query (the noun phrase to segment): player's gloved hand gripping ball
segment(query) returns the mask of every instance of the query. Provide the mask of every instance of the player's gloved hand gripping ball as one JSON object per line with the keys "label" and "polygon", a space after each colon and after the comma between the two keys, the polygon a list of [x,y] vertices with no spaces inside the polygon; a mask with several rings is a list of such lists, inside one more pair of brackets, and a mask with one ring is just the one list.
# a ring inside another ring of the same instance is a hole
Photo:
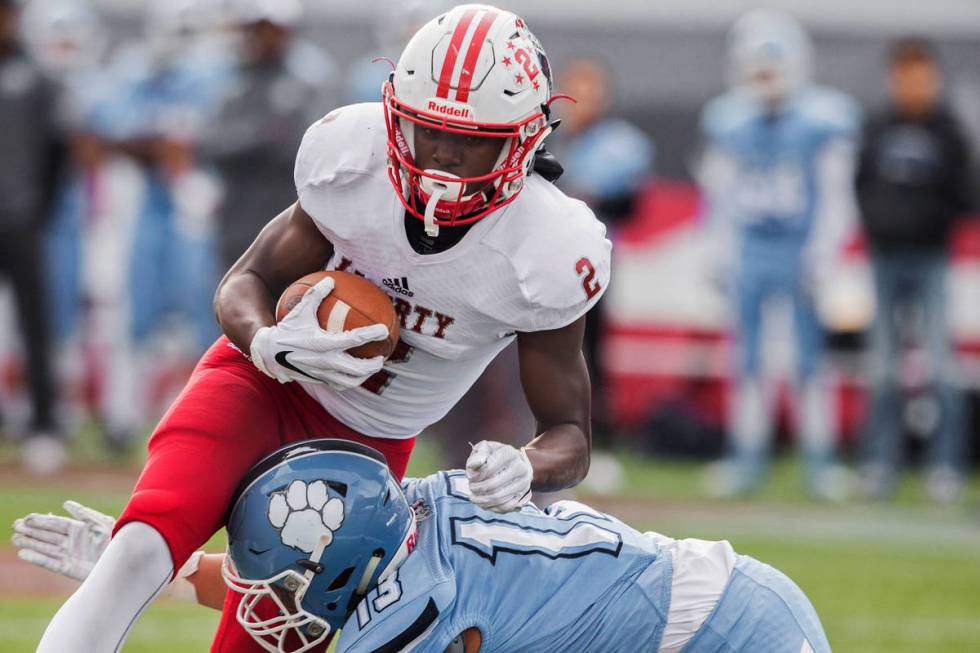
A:
{"label": "player's gloved hand gripping ball", "polygon": [[470,497],[471,501],[482,508],[500,513],[512,512],[527,504],[531,499],[531,484],[533,477],[533,469],[523,447],[519,449],[499,442],[489,441],[481,441],[475,445],[466,462],[466,472],[469,483]]}
{"label": "player's gloved hand gripping ball", "polygon": [[277,305],[278,324],[259,329],[251,342],[250,353],[253,363],[263,372],[282,383],[297,381],[325,383],[339,390],[357,387],[380,370],[386,357],[390,355],[398,339],[397,317],[389,299],[381,290],[365,279],[349,273],[331,271],[309,274],[289,286]]}

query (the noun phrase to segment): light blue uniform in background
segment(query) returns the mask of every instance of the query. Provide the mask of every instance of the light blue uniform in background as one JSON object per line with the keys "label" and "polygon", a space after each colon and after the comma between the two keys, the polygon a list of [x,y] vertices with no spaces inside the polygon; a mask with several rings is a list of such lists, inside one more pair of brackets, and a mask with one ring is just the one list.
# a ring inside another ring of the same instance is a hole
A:
{"label": "light blue uniform in background", "polygon": [[[63,344],[76,334],[79,324],[84,291],[82,287],[83,245],[89,221],[96,215],[94,181],[70,166],[58,183],[45,232],[45,277],[49,324],[56,344]],[[74,131],[96,134],[98,130],[95,117],[98,108],[111,101],[112,83],[105,73],[94,66],[63,79],[61,86],[61,99],[63,124],[67,134]]]}
{"label": "light blue uniform in background", "polygon": [[[625,120],[607,118],[599,121],[581,133],[567,139],[559,139],[555,152],[565,169],[559,185],[576,197],[591,201],[637,193],[648,180],[654,165],[656,149],[644,132]],[[560,130],[556,134],[564,137]]]}
{"label": "light blue uniform in background", "polygon": [[854,223],[853,169],[854,141],[860,118],[858,106],[848,96],[831,89],[807,85],[788,96],[774,113],[746,92],[732,91],[708,103],[701,118],[706,151],[703,178],[712,229],[722,247],[714,261],[726,261],[721,275],[731,282],[739,346],[735,368],[736,380],[731,423],[737,486],[747,490],[757,482],[765,463],[771,427],[763,381],[763,318],[765,305],[775,298],[788,299],[792,309],[796,354],[797,414],[810,488],[816,495],[829,497],[839,490],[827,471],[832,469],[835,421],[830,389],[821,375],[823,334],[813,299],[817,278],[831,267]]}
{"label": "light blue uniform in background", "polygon": [[[529,505],[519,512],[501,515],[480,509],[469,501],[465,472],[455,470],[404,482],[408,502],[422,501],[433,513],[421,521],[417,547],[399,570],[366,596],[344,627],[336,650],[345,653],[403,651],[442,653],[463,630],[475,627],[483,634],[480,652],[616,653],[658,650],[671,605],[673,559],[652,535],[640,533],[619,520],[575,502],[558,502],[544,511]],[[729,583],[713,613],[683,650],[693,652],[743,650],[757,652],[830,651],[813,607],[799,589],[781,573],[748,557],[739,556]]]}
{"label": "light blue uniform in background", "polygon": [[840,140],[853,141],[859,124],[859,110],[849,97],[829,89],[810,87],[791,96],[779,113],[769,114],[760,103],[736,91],[712,100],[704,110],[702,124],[706,147],[729,159],[733,174],[726,191],[713,193],[711,211],[714,219],[731,221],[734,237],[738,323],[745,347],[740,367],[744,374],[759,373],[761,313],[763,300],[776,293],[786,293],[792,298],[799,348],[799,373],[804,379],[816,372],[820,350],[820,330],[807,286],[808,251],[820,246],[817,221],[825,218],[820,159],[830,145]]}
{"label": "light blue uniform in background", "polygon": [[[146,341],[168,312],[176,312],[190,323],[198,349],[203,352],[220,333],[213,316],[211,300],[218,278],[213,236],[206,228],[184,228],[176,205],[172,184],[154,167],[144,168],[145,187],[137,218],[132,246],[129,283],[132,336],[137,344]],[[231,78],[231,61],[219,52],[203,49],[183,53],[165,64],[155,63],[149,48],[134,46],[123,49],[117,56],[112,70],[117,83],[111,97],[99,107],[95,119],[101,134],[112,140],[167,136],[193,143],[194,137],[207,124]]]}

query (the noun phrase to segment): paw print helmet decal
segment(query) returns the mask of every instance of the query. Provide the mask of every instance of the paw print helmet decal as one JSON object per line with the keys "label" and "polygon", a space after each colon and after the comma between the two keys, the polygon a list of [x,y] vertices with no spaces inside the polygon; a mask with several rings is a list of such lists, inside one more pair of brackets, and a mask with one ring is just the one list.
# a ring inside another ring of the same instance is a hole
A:
{"label": "paw print helmet decal", "polygon": [[361,598],[402,563],[415,544],[417,524],[414,513],[379,451],[347,440],[322,439],[300,442],[278,450],[252,468],[240,485],[227,519],[229,543],[223,574],[228,587],[244,595],[236,615],[239,622],[264,649],[274,653],[301,653],[325,641],[331,631],[342,626]]}

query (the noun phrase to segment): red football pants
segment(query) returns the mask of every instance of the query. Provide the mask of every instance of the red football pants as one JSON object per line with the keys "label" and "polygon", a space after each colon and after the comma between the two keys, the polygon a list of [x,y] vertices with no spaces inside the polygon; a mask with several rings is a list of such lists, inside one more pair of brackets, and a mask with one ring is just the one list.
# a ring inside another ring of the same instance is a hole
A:
{"label": "red football pants", "polygon": [[[145,522],[159,531],[169,546],[175,570],[225,524],[225,516],[239,482],[253,464],[284,445],[301,440],[326,437],[350,439],[370,446],[383,453],[395,477],[403,477],[415,438],[400,440],[364,436],[336,420],[296,383],[281,384],[261,372],[223,336],[203,355],[182,392],[161,420],[148,442],[148,458],[128,504],[115,525],[115,530],[132,521]],[[264,650],[237,624],[234,614],[241,595],[229,593],[211,651],[222,653],[260,653]]]}

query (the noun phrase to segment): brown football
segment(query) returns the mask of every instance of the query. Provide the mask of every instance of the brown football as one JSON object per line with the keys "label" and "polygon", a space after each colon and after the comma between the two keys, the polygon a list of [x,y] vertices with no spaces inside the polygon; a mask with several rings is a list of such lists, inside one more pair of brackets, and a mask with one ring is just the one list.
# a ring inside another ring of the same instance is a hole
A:
{"label": "brown football", "polygon": [[379,323],[388,327],[389,335],[387,339],[364,344],[348,350],[351,355],[362,358],[370,358],[380,355],[386,358],[393,352],[399,337],[399,323],[390,299],[384,292],[369,280],[352,273],[336,271],[321,271],[306,275],[289,285],[282,294],[276,306],[276,319],[280,320],[297,305],[308,289],[327,276],[333,277],[335,284],[334,289],[321,303],[317,311],[317,315],[320,326],[329,332],[339,332]]}

